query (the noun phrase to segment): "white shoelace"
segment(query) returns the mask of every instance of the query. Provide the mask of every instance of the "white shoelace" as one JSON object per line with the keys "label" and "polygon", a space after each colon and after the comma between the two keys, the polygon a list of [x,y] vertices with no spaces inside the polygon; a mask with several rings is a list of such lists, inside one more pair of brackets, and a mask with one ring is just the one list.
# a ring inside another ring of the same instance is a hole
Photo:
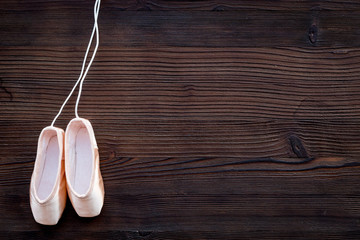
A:
{"label": "white shoelace", "polygon": [[[69,94],[63,103],[59,111],[53,120],[50,126],[54,126],[54,124],[57,119],[61,114],[63,109],[72,95],[74,91],[79,84],[80,83],[78,94],[75,107],[75,115],[78,119],[79,118],[78,111],[78,107],[82,91],[82,89],[83,83],[88,72],[92,64],[98,49],[99,43],[99,34],[98,23],[97,23],[100,6],[101,0],[96,0],[94,6],[94,24],[91,36],[88,45],[84,58],[80,75],[74,86]],[[91,58],[87,66],[85,72],[84,70],[86,65],[86,61],[93,41],[94,35],[96,36],[96,42],[94,50]]]}

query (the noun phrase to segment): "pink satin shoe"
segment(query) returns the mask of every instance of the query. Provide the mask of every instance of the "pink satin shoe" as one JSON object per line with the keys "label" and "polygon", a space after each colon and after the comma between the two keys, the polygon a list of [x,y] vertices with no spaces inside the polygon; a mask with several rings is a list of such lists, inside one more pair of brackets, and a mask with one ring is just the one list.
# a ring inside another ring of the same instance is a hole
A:
{"label": "pink satin shoe", "polygon": [[67,126],[65,137],[65,168],[67,184],[68,194],[74,208],[79,216],[84,217],[93,217],[99,215],[103,206],[104,198],[104,187],[99,165],[99,158],[98,149],[93,129],[91,124],[88,120],[81,118],[73,118]]}
{"label": "pink satin shoe", "polygon": [[49,126],[43,129],[39,137],[36,159],[30,185],[30,205],[35,221],[41,224],[48,225],[56,225],[62,214],[66,204],[66,183],[64,171],[64,131],[59,128]]}

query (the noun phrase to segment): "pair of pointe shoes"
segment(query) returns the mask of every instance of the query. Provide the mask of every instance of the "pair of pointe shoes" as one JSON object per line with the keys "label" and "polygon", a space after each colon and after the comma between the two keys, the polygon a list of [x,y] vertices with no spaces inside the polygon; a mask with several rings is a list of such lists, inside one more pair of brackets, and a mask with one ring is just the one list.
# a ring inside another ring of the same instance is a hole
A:
{"label": "pair of pointe shoes", "polygon": [[104,200],[104,187],[99,165],[99,158],[98,149],[93,129],[89,121],[82,118],[74,118],[68,125],[65,133],[62,129],[51,126],[44,128],[39,137],[37,153],[34,169],[31,179],[30,190],[30,204],[35,221],[41,224],[48,225],[55,225],[59,220],[66,205],[67,191],[71,202],[78,215],[82,217],[93,217],[100,214]]}

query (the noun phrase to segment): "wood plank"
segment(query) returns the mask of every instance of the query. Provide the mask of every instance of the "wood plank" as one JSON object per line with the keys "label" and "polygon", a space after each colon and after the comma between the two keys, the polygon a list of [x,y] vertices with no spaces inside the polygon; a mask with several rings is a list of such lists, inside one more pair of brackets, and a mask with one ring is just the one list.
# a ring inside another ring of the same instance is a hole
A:
{"label": "wood plank", "polygon": [[[360,130],[358,123],[360,119],[359,97],[360,88],[358,64],[360,57],[358,48],[307,49],[293,48],[233,48],[229,49],[205,48],[118,49],[102,47],[86,82],[79,113],[92,121],[104,155],[108,156],[114,151],[126,157],[148,157],[152,156],[175,157],[191,156],[255,158],[264,157],[357,157],[360,150]],[[44,126],[48,125],[71,88],[80,68],[82,51],[72,48],[43,48],[35,50],[31,47],[2,47],[1,52],[2,90],[1,95],[3,103],[0,107],[3,119],[0,123],[4,128],[0,142],[4,146],[11,146],[11,152],[22,160],[30,157],[21,153],[24,141],[32,147],[26,151],[34,155],[37,136]],[[64,129],[67,123],[73,116],[73,98],[59,123]],[[16,136],[23,131],[27,132],[20,145]],[[31,127],[20,120],[23,116],[30,120]],[[6,162],[6,151],[0,157]],[[302,151],[295,150],[298,144]]]}
{"label": "wood plank", "polygon": [[[103,213],[99,217],[89,220],[78,218],[69,204],[60,223],[56,227],[52,227],[52,232],[65,229],[57,238],[76,235],[84,231],[93,232],[97,238],[120,229],[136,233],[140,229],[155,237],[165,232],[178,232],[179,239],[187,237],[189,233],[202,238],[209,236],[215,237],[224,236],[234,239],[242,236],[255,237],[255,236],[272,238],[276,236],[300,238],[304,236],[319,236],[334,237],[344,234],[359,233],[358,221],[360,214],[358,199],[360,192],[358,185],[359,166],[342,165],[350,160],[342,159],[318,159],[288,164],[283,167],[281,161],[264,160],[251,163],[234,160],[227,169],[222,166],[215,165],[211,171],[206,170],[206,164],[230,161],[224,158],[212,159],[188,159],[184,158],[166,159],[153,158],[131,159],[116,158],[107,160],[113,165],[109,169],[106,161],[101,162],[107,193]],[[0,232],[10,231],[14,233],[31,233],[41,237],[44,230],[48,229],[33,222],[28,205],[27,195],[22,194],[27,190],[27,184],[16,185],[14,181],[11,186],[1,186],[0,195],[4,215],[1,219]],[[160,175],[155,172],[156,167],[166,169],[166,165],[172,170],[167,173]],[[181,161],[193,167],[193,172],[183,175],[184,166]],[[140,173],[141,166],[146,166],[150,174],[146,176]],[[266,162],[276,167],[271,170],[260,166]],[[16,224],[20,215],[26,224],[20,225]],[[19,169],[19,174],[29,175],[26,169]],[[10,207],[3,208],[5,202],[14,202]],[[131,179],[126,173],[135,173]],[[326,164],[331,165],[335,168],[327,168]],[[261,167],[254,172],[254,167]],[[352,161],[359,163],[358,159]],[[115,239],[116,235],[109,238]],[[134,168],[134,164],[140,166]]]}
{"label": "wood plank", "polygon": [[[307,0],[275,0],[277,1],[259,0],[255,1],[249,0],[191,0],[193,1],[185,0],[170,1],[162,0],[123,0],[121,1],[111,0],[102,1],[103,8],[110,7],[124,11],[175,11],[184,10],[188,11],[201,10],[208,11],[249,10],[253,9],[260,10],[287,10],[285,11],[299,10],[360,10],[360,4],[356,1],[329,1]],[[10,0],[3,0],[0,6],[0,10],[10,10],[14,9],[21,10],[60,9],[66,11],[73,9],[80,9],[84,11],[91,11],[94,2],[88,1],[77,1],[75,5],[73,1],[66,0],[62,1],[30,0],[32,1],[21,1],[21,4]]]}
{"label": "wood plank", "polygon": [[[211,11],[124,11],[104,5],[100,16],[101,36],[101,46],[132,47],[164,47],[168,46],[189,47],[311,47],[315,46],[328,47],[360,47],[360,37],[357,33],[357,28],[360,24],[360,14],[356,11],[283,11],[245,10],[221,12]],[[7,32],[0,38],[0,45],[5,46],[66,46],[70,47],[86,45],[91,31],[92,11],[80,11],[76,9],[64,9],[57,9],[35,10],[26,12],[3,10],[0,19],[2,23],[1,30]]]}

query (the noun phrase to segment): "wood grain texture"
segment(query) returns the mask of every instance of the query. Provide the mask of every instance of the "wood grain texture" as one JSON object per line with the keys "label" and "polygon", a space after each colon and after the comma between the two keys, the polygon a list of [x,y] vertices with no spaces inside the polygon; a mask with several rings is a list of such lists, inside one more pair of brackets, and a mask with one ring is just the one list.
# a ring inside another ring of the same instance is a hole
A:
{"label": "wood grain texture", "polygon": [[[281,10],[277,11],[261,10],[213,11],[126,11],[104,4],[99,20],[100,30],[102,34],[101,46],[134,47],[208,47],[315,47],[360,47],[360,39],[357,28],[360,24],[360,17],[357,11],[343,11],[295,10],[291,11]],[[65,10],[56,8],[44,9],[39,8],[28,11],[21,11],[3,10],[0,18],[2,22],[1,30],[7,32],[0,38],[0,44],[4,46],[53,46],[82,47],[86,46],[92,27],[92,10],[74,9],[70,8]],[[74,23],[75,19],[83,19],[83,24]]]}
{"label": "wood grain texture", "polygon": [[[158,0],[124,0],[120,1],[112,0],[102,1],[102,6],[115,8],[124,11],[169,11],[178,10],[185,11],[187,10],[192,11],[197,10],[212,11],[247,10],[255,9],[258,10],[284,10],[288,11],[297,10],[360,10],[360,2],[350,0],[346,1],[329,1],[307,0],[278,0],[274,1],[262,0],[253,1],[249,0],[181,0],[174,1]],[[59,9],[63,10],[80,9],[84,9],[85,8],[91,10],[92,6],[92,2],[81,0],[75,2],[70,0],[58,1],[34,0],[30,1],[20,0],[19,1],[3,0],[0,9],[5,10],[18,10]]]}
{"label": "wood grain texture", "polygon": [[[101,46],[85,83],[79,110],[81,116],[90,119],[94,127],[100,151],[100,157],[106,192],[104,210],[98,218],[80,219],[69,203],[58,226],[48,227],[35,224],[29,207],[28,190],[36,152],[37,138],[42,128],[49,125],[78,76],[85,47],[91,28],[92,1],[9,1],[5,0],[0,7],[0,70],[0,239],[291,239],[360,239],[360,49],[359,42],[360,10],[358,1],[103,1],[100,18]],[[73,116],[74,96],[56,125],[63,128]]]}

